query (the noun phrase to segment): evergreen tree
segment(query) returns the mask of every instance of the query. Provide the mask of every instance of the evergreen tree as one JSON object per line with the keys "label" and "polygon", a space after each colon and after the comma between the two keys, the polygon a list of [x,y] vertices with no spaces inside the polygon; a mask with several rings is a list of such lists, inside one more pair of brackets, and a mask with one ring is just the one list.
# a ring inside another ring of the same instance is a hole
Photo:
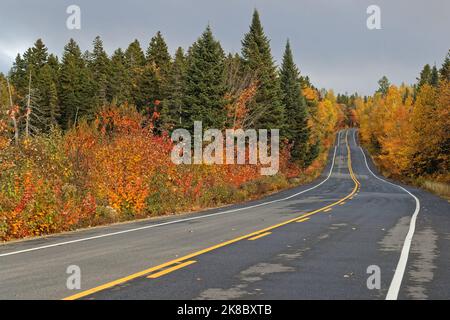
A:
{"label": "evergreen tree", "polygon": [[183,91],[187,65],[186,58],[183,50],[180,46],[176,51],[174,60],[170,70],[168,85],[168,98],[166,103],[164,103],[162,110],[162,120],[167,130],[182,125],[183,96]]}
{"label": "evergreen tree", "polygon": [[147,57],[147,64],[152,66],[157,72],[157,77],[159,82],[158,87],[158,92],[152,92],[156,97],[156,99],[160,101],[160,104],[157,111],[161,112],[161,108],[165,109],[167,108],[166,104],[168,103],[169,78],[171,63],[171,57],[169,53],[167,45],[160,31],[158,31],[156,35],[151,39],[147,52],[146,59]]}
{"label": "evergreen tree", "polygon": [[108,79],[108,83],[107,98],[112,104],[119,105],[129,100],[130,94],[130,85],[129,74],[128,70],[126,66],[126,62],[125,53],[119,48],[112,54],[110,68],[111,73]]}
{"label": "evergreen tree", "polygon": [[439,69],[440,79],[443,80],[450,81],[450,50],[449,50],[442,66],[440,70]]}
{"label": "evergreen tree", "polygon": [[82,56],[79,46],[72,38],[64,49],[59,79],[58,97],[61,105],[61,114],[60,123],[63,128],[67,129],[71,127],[82,117],[92,118],[95,110],[93,108],[93,85],[91,75]]}
{"label": "evergreen tree", "polygon": [[183,126],[192,130],[194,121],[198,120],[203,122],[203,129],[214,128],[223,128],[225,124],[227,115],[225,107],[226,101],[224,97],[226,92],[225,82],[224,63],[225,55],[219,42],[215,40],[209,25],[195,44],[191,47],[190,52],[185,80],[185,86],[183,102],[184,106],[183,115],[184,121]]}
{"label": "evergreen tree", "polygon": [[94,87],[93,89],[94,93],[95,107],[97,109],[107,104],[107,89],[108,79],[111,73],[110,68],[110,61],[106,52],[103,47],[103,42],[98,35],[93,42],[93,52],[89,54],[89,68],[92,75]]}
{"label": "evergreen tree", "polygon": [[37,85],[39,89],[39,109],[38,113],[39,121],[35,124],[41,131],[46,132],[50,128],[58,125],[58,120],[61,115],[59,106],[58,99],[57,87],[55,81],[54,70],[47,63],[41,70],[41,76],[39,77]]}
{"label": "evergreen tree", "polygon": [[162,76],[167,76],[169,72],[170,68],[171,61],[171,57],[168,50],[168,47],[160,31],[158,31],[156,35],[152,38],[148,48],[146,58],[148,63],[156,65],[160,69]]}
{"label": "evergreen tree", "polygon": [[283,58],[282,66],[280,74],[281,82],[281,86],[283,94],[283,103],[286,109],[287,124],[286,127],[286,136],[292,144],[291,154],[294,160],[299,160],[303,165],[306,160],[309,134],[307,122],[307,109],[305,98],[302,96],[299,75],[299,71],[293,60],[293,56],[289,41],[288,40]]}
{"label": "evergreen tree", "polygon": [[142,74],[139,76],[137,84],[137,89],[134,93],[134,100],[138,110],[143,110],[149,107],[153,107],[155,101],[161,99],[161,80],[157,68],[153,65],[147,64],[142,71]]}
{"label": "evergreen tree", "polygon": [[382,94],[384,96],[386,95],[390,86],[390,83],[387,77],[385,76],[383,76],[378,82],[379,86],[379,90],[378,88],[377,92]]}
{"label": "evergreen tree", "polygon": [[25,97],[27,91],[26,90],[28,84],[27,77],[27,67],[25,61],[18,53],[9,74],[10,79],[11,83],[16,89],[17,94],[19,99],[21,99]]}
{"label": "evergreen tree", "polygon": [[439,83],[439,73],[437,69],[436,65],[434,65],[431,72],[430,85],[434,86],[432,87],[437,87]]}
{"label": "evergreen tree", "polygon": [[136,105],[139,99],[140,92],[139,83],[141,77],[145,67],[146,61],[144,53],[142,49],[138,40],[136,39],[129,45],[125,52],[125,60],[127,71],[129,75],[128,79],[129,81],[127,85],[130,89],[129,101]]}
{"label": "evergreen tree", "polygon": [[257,9],[255,10],[249,32],[245,36],[242,42],[242,54],[244,61],[244,66],[246,70],[255,71],[259,82],[258,90],[254,100],[249,106],[255,128],[282,128],[285,119],[284,110],[281,99],[281,93],[279,80],[277,74],[276,67],[271,52],[269,41],[263,30]]}
{"label": "evergreen tree", "polygon": [[432,72],[431,68],[429,64],[426,64],[422,70],[419,78],[417,78],[418,82],[418,86],[419,90],[424,84],[431,84]]}

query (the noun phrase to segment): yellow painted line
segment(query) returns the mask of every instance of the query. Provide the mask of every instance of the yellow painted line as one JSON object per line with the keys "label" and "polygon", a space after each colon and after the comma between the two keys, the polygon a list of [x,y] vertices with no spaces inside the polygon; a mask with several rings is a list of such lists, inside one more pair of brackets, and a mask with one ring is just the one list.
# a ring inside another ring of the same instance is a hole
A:
{"label": "yellow painted line", "polygon": [[263,237],[271,234],[271,232],[265,232],[265,233],[258,235],[248,239],[248,240],[253,241]]}
{"label": "yellow painted line", "polygon": [[322,212],[327,212],[332,211],[332,208],[329,208],[325,210]]}
{"label": "yellow painted line", "polygon": [[295,221],[299,223],[304,222],[310,220],[310,218],[305,218],[303,219],[302,219]]}
{"label": "yellow painted line", "polygon": [[182,263],[170,268],[168,268],[159,272],[147,276],[147,278],[152,279],[154,279],[162,276],[177,270],[192,264],[197,262],[193,260],[192,260],[190,261],[189,261]]}
{"label": "yellow painted line", "polygon": [[303,214],[300,216],[263,229],[255,232],[232,239],[195,252],[159,265],[133,274],[107,283],[81,292],[65,298],[62,300],[74,300],[88,296],[95,293],[115,286],[146,275],[152,272],[157,271],[165,267],[173,265],[214,250],[260,234],[283,226],[311,216],[340,204],[340,203],[344,202],[355,194],[360,185],[360,184],[353,172],[351,165],[351,157],[350,148],[348,142],[348,130],[345,139],[346,140],[348,159],[348,165],[351,178],[355,182],[355,186],[350,194],[339,200],[329,205],[311,212]]}
{"label": "yellow painted line", "polygon": [[343,202],[338,205],[342,205],[341,206],[347,203],[345,202]]}

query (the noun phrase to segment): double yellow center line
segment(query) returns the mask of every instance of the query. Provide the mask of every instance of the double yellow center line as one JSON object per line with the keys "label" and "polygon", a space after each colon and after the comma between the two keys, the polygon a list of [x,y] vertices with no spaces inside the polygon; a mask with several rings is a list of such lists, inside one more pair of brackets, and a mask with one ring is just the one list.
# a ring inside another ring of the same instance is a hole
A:
{"label": "double yellow center line", "polygon": [[307,221],[309,217],[320,212],[326,211],[334,206],[338,205],[353,197],[359,188],[360,184],[355,175],[352,168],[350,147],[348,141],[348,132],[347,130],[345,139],[347,148],[348,159],[347,161],[350,175],[355,184],[352,192],[343,198],[331,204],[317,210],[303,214],[300,216],[289,220],[263,229],[258,231],[235,238],[195,252],[159,265],[133,274],[107,283],[78,293],[65,298],[62,300],[74,300],[82,298],[104,290],[124,283],[140,277],[147,276],[147,278],[154,279],[195,263],[197,261],[190,259],[225,246],[235,243],[242,240],[255,240],[271,234],[270,231],[294,222],[302,222]]}

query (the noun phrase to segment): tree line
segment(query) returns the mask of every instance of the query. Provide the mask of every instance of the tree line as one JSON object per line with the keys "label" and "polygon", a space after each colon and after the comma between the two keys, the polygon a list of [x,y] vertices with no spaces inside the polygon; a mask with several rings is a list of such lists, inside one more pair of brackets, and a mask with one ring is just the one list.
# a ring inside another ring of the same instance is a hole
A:
{"label": "tree line", "polygon": [[226,54],[218,40],[214,37],[211,27],[207,27],[198,39],[186,52],[180,46],[172,58],[162,33],[158,32],[151,40],[145,52],[138,40],[134,40],[125,50],[118,48],[110,57],[106,52],[100,37],[94,38],[92,51],[83,52],[73,38],[66,44],[61,58],[49,53],[43,41],[39,39],[22,55],[18,54],[8,76],[0,75],[0,102],[3,109],[9,112],[10,124],[16,132],[16,140],[19,132],[25,136],[49,132],[54,126],[68,131],[82,121],[92,121],[104,106],[129,104],[135,106],[140,113],[149,115],[157,113],[156,130],[160,132],[180,128],[192,130],[194,121],[202,120],[204,129],[238,127],[260,129],[281,128],[281,134],[291,146],[292,157],[304,166],[308,165],[317,154],[316,150],[320,142],[311,143],[309,119],[315,115],[314,103],[308,102],[303,91],[307,89],[316,90],[306,77],[301,77],[288,40],[280,69],[274,62],[269,39],[265,33],[257,10],[255,9],[249,30],[243,37],[241,54]]}
{"label": "tree line", "polygon": [[355,102],[356,112],[360,128],[360,136],[363,142],[370,148],[382,170],[391,175],[399,177],[405,177],[417,180],[421,178],[446,183],[450,183],[450,49],[443,64],[439,69],[435,66],[425,65],[422,70],[414,85],[393,86],[385,76],[379,82],[379,90],[371,97],[357,98]]}

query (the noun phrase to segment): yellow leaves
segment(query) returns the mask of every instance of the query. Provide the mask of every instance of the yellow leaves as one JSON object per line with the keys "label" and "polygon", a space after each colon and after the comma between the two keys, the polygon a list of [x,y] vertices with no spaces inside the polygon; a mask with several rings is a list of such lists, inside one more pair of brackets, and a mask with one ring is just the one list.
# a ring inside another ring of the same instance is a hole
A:
{"label": "yellow leaves", "polygon": [[303,89],[302,87],[302,92],[305,98],[310,101],[317,101],[318,99],[318,95],[317,91],[309,87],[304,87]]}
{"label": "yellow leaves", "polygon": [[438,88],[434,88],[428,85],[424,85],[420,88],[414,101],[411,93],[414,90],[405,86],[399,87],[391,86],[384,97],[379,93],[365,102],[361,100],[356,102],[356,112],[360,127],[360,136],[363,143],[370,145],[379,153],[378,159],[383,168],[395,175],[418,175],[449,172],[449,153],[444,144],[449,141],[449,121],[450,91],[448,82],[441,82]]}

